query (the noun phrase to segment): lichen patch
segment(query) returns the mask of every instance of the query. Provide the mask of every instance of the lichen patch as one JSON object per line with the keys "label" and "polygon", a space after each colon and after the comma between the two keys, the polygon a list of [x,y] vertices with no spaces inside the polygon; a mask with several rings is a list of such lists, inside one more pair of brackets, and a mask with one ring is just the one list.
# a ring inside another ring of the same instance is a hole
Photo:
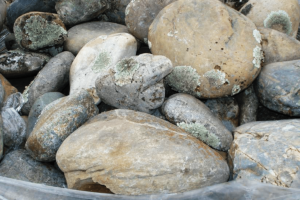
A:
{"label": "lichen patch", "polygon": [[216,69],[212,70],[211,70],[205,73],[203,76],[208,79],[209,82],[211,86],[218,87],[224,85],[225,83],[230,84],[229,80],[227,79],[226,78],[226,74],[223,72],[219,70],[214,70]]}
{"label": "lichen patch", "polygon": [[98,73],[103,70],[108,68],[108,67],[111,62],[111,57],[109,53],[104,51],[103,51],[99,53],[95,59],[91,64],[91,66],[90,64],[92,70],[96,73]]}
{"label": "lichen patch", "polygon": [[253,65],[254,67],[259,69],[260,68],[262,63],[264,60],[264,55],[262,50],[261,47],[257,46],[253,49]]}
{"label": "lichen patch", "polygon": [[115,71],[116,72],[114,76],[115,80],[115,83],[120,86],[127,85],[125,84],[130,84],[136,71],[138,70],[140,66],[138,62],[132,58],[128,58],[130,59],[124,59],[118,62],[116,66]]}
{"label": "lichen patch", "polygon": [[282,10],[277,10],[279,11],[272,11],[267,17],[264,21],[264,27],[274,29],[287,34],[288,35],[290,35],[292,32],[292,23],[290,18],[287,12]]}
{"label": "lichen patch", "polygon": [[254,30],[253,31],[253,35],[256,40],[259,44],[262,42],[262,38],[260,32],[256,29]]}

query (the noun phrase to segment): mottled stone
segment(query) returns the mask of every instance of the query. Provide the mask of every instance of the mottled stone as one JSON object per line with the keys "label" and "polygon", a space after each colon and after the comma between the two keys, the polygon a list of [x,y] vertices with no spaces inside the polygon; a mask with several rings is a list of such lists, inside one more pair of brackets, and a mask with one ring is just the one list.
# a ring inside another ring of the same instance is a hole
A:
{"label": "mottled stone", "polygon": [[89,23],[85,23],[77,25],[68,30],[68,37],[65,43],[64,44],[64,49],[68,51],[69,51],[75,55],[77,55],[81,48],[91,40],[96,38],[100,36],[104,36],[105,37],[108,35],[116,33],[128,33],[127,27],[119,24],[106,22],[87,22]]}
{"label": "mottled stone", "polygon": [[25,77],[28,76],[35,74],[43,68],[45,64],[49,61],[50,57],[48,55],[39,53],[27,52],[20,50],[12,50],[0,55],[0,73],[6,77],[11,78]]}
{"label": "mottled stone", "polygon": [[75,189],[81,189],[88,185],[96,187],[97,186],[104,185],[114,193],[118,194],[133,195],[167,193],[182,192],[199,188],[227,181],[229,174],[228,165],[218,153],[200,141],[168,122],[145,113],[137,112],[129,110],[113,110],[115,111],[106,112],[99,115],[90,120],[67,138],[62,145],[57,153],[57,162],[59,166],[64,173],[68,184],[68,188]]}
{"label": "mottled stone", "polygon": [[89,94],[86,90],[81,90],[80,92],[58,99],[51,103],[46,106],[38,119],[36,124],[25,145],[26,148],[31,156],[35,159],[41,161],[54,161],[56,153],[58,149],[62,143],[68,136],[89,119],[97,114],[98,114],[98,108],[94,104],[93,98]]}
{"label": "mottled stone", "polygon": [[292,116],[300,116],[300,98],[299,94],[300,86],[300,79],[299,81],[300,73],[300,60],[293,60],[295,61],[290,61],[274,63],[266,65],[261,72],[256,81],[254,86],[255,86],[256,93],[259,100],[263,105],[272,110],[278,112]]}
{"label": "mottled stone", "polygon": [[102,21],[115,22],[113,23],[124,24],[125,26],[125,12],[127,5],[132,1],[130,0],[110,0],[110,5],[108,9],[102,14],[98,16],[98,19],[101,19]]}
{"label": "mottled stone", "polygon": [[239,107],[237,101],[232,97],[226,97],[224,98],[214,99],[210,99],[205,102],[205,104],[218,119],[222,121],[223,125],[231,132],[239,125]]}
{"label": "mottled stone", "polygon": [[66,87],[69,82],[69,78],[70,68],[73,61],[75,57],[72,53],[66,51],[61,53],[50,59],[48,63],[44,67],[27,87],[23,92],[24,104],[22,108],[22,113],[28,115],[32,106],[38,97],[46,93],[51,92],[60,92]]}
{"label": "mottled stone", "polygon": [[17,93],[18,91],[15,87],[11,85],[9,81],[1,74],[0,73],[0,78],[1,84],[4,89],[4,97],[3,102],[5,102],[10,95],[14,93]]}
{"label": "mottled stone", "polygon": [[28,140],[28,138],[32,131],[40,115],[45,107],[49,104],[56,100],[65,96],[65,95],[62,94],[58,92],[50,92],[42,95],[36,100],[31,108],[31,109],[28,116],[28,121],[26,137]]}
{"label": "mottled stone", "polygon": [[233,137],[231,133],[226,128],[222,123],[210,110],[206,105],[194,97],[190,95],[186,94],[175,94],[168,98],[165,102],[162,107],[162,111],[163,113],[169,121],[175,124],[203,142],[212,147],[218,150],[225,151],[229,149],[232,142]]}
{"label": "mottled stone", "polygon": [[123,59],[119,61],[116,65],[107,72],[101,72],[98,77],[95,83],[97,94],[103,102],[114,107],[119,108],[131,109],[134,110],[148,113],[152,113],[156,109],[160,107],[163,103],[165,98],[165,90],[163,82],[163,78],[171,72],[173,68],[170,60],[163,56],[154,56],[151,54],[141,54],[141,55]]}
{"label": "mottled stone", "polygon": [[300,174],[299,170],[300,160],[300,136],[299,132],[300,128],[300,119],[294,120],[287,120],[263,122],[254,122],[246,124],[237,128],[234,133],[235,138],[229,152],[234,164],[234,168],[233,171],[235,179],[248,180],[254,180],[258,182],[269,183],[278,186],[296,188],[300,188]]}
{"label": "mottled stone", "polygon": [[66,182],[63,173],[56,169],[53,165],[46,163],[42,163],[37,161],[32,158],[26,150],[20,149],[21,150],[16,150],[9,153],[5,156],[1,163],[0,168],[0,176],[11,178],[19,180],[51,186],[60,187],[66,187]]}
{"label": "mottled stone", "polygon": [[152,53],[155,55],[163,55],[169,58],[175,67],[171,74],[167,78],[167,83],[175,90],[183,93],[187,93],[200,98],[218,98],[236,94],[249,86],[260,72],[263,58],[263,53],[261,49],[261,35],[252,21],[231,8],[216,0],[178,0],[161,10],[149,28],[148,43]]}

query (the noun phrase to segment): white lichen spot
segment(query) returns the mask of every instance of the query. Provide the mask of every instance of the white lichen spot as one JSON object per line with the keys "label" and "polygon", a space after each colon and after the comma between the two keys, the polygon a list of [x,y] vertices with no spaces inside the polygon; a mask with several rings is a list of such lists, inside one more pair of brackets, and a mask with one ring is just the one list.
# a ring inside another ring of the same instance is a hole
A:
{"label": "white lichen spot", "polygon": [[232,95],[231,93],[232,96],[239,93],[241,91],[241,87],[238,85],[234,85],[232,89]]}
{"label": "white lichen spot", "polygon": [[264,21],[264,27],[269,28],[271,28],[287,34],[288,35],[290,35],[292,32],[292,23],[290,18],[287,12],[282,10],[277,10],[279,11],[272,11],[267,17]]}
{"label": "white lichen spot", "polygon": [[115,71],[116,72],[114,75],[116,85],[122,86],[131,83],[133,79],[133,77],[135,73],[139,68],[140,66],[138,62],[132,58],[128,58],[130,59],[124,59],[120,61],[116,64]]}
{"label": "white lichen spot", "polygon": [[175,32],[171,31],[167,34],[170,38],[171,37],[175,36],[178,32],[179,31],[173,31]]}
{"label": "white lichen spot", "polygon": [[253,35],[256,40],[259,44],[262,42],[262,38],[260,33],[256,28],[253,32]]}
{"label": "white lichen spot", "polygon": [[103,40],[106,40],[108,36],[106,35],[102,35],[97,38],[99,38]]}
{"label": "white lichen spot", "polygon": [[152,42],[151,44],[150,40],[148,40],[148,46],[150,50],[152,47]]}
{"label": "white lichen spot", "polygon": [[31,86],[34,82],[34,79],[29,85],[25,87],[25,89],[22,94],[23,100],[23,102],[24,104],[28,102],[28,100],[29,90]]}
{"label": "white lichen spot", "polygon": [[260,68],[262,63],[264,60],[264,55],[262,50],[261,47],[257,46],[253,49],[253,63],[254,67],[259,69]]}
{"label": "white lichen spot", "polygon": [[228,79],[226,79],[226,74],[223,72],[219,70],[211,70],[207,72],[203,75],[203,76],[209,80],[210,85],[215,86],[221,86],[225,84],[225,83],[230,84],[230,83]]}
{"label": "white lichen spot", "polygon": [[104,51],[100,52],[94,60],[90,65],[90,66],[95,73],[98,73],[103,70],[107,69],[109,65],[111,62],[111,58],[109,53]]}

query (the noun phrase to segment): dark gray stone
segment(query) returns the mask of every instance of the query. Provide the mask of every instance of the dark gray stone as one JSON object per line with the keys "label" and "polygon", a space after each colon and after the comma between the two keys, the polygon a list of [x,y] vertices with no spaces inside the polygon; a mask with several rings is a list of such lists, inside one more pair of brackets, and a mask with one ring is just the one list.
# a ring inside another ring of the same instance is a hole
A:
{"label": "dark gray stone", "polygon": [[3,25],[5,21],[6,17],[6,13],[7,15],[6,10],[7,12],[6,3],[2,0],[0,0],[0,32],[2,31]]}
{"label": "dark gray stone", "polygon": [[132,0],[110,0],[110,5],[108,9],[102,14],[97,18],[103,21],[114,22],[114,23],[123,24],[125,25],[125,10],[127,6],[131,1]]}

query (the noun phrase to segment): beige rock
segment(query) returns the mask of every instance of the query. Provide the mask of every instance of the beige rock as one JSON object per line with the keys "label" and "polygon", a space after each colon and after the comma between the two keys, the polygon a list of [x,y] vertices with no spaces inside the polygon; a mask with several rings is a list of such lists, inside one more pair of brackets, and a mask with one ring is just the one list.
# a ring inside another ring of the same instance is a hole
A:
{"label": "beige rock", "polygon": [[7,100],[8,96],[9,96],[14,93],[17,93],[18,91],[15,87],[11,85],[9,81],[1,74],[0,75],[0,80],[4,89],[5,93],[4,94],[4,98],[3,102],[5,102]]}
{"label": "beige rock", "polygon": [[114,193],[118,194],[135,195],[165,193],[182,192],[199,188],[227,181],[229,174],[229,168],[223,157],[214,150],[174,125],[156,117],[144,113],[127,110],[115,110],[113,111],[105,112],[97,116],[90,120],[67,138],[58,151],[56,156],[57,162],[60,168],[65,174],[67,180],[68,188],[75,189],[79,189],[86,188],[86,185],[94,185],[94,190],[97,186],[104,185]]}
{"label": "beige rock", "polygon": [[290,0],[286,1],[278,0],[249,0],[239,11],[248,17],[248,18],[252,20],[257,27],[262,27],[271,28],[287,34],[295,38],[298,30],[300,19],[300,7],[297,0]]}
{"label": "beige rock", "polygon": [[260,71],[261,61],[263,58],[260,42],[260,34],[251,20],[217,0],[178,0],[163,9],[155,19],[149,29],[149,45],[154,55],[163,55],[167,57],[173,62],[173,66],[177,66],[167,78],[167,82],[173,89],[184,93],[188,93],[200,98],[217,98],[236,94],[250,85]]}

